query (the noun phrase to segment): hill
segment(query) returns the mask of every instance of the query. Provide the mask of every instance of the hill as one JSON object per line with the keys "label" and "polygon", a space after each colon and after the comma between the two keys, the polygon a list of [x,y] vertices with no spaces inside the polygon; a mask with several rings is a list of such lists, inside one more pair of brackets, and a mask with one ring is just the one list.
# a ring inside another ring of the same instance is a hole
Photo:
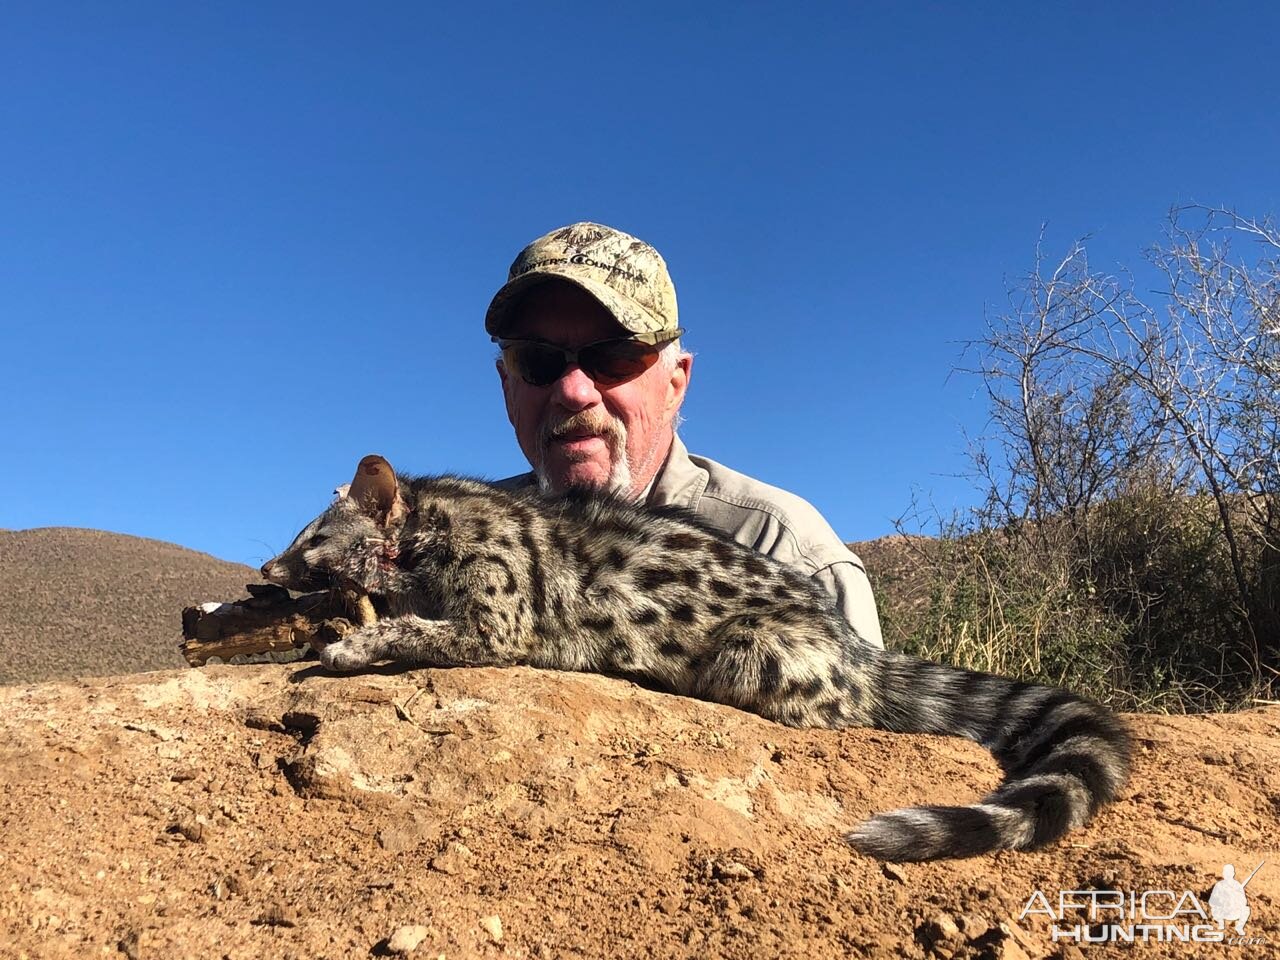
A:
{"label": "hill", "polygon": [[222,560],[166,542],[98,530],[54,527],[0,532],[0,684],[86,676],[109,675],[186,666],[175,647],[181,636],[180,612],[183,607],[203,600],[230,599],[244,594],[244,584],[261,579],[251,567]]}

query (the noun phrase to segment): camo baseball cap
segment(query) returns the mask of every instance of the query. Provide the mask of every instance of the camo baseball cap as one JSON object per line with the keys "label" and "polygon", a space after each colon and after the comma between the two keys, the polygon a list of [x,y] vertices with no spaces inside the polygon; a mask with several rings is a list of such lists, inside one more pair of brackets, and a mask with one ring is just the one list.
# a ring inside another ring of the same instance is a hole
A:
{"label": "camo baseball cap", "polygon": [[492,299],[485,318],[485,330],[495,338],[502,334],[512,308],[526,290],[553,277],[568,281],[592,294],[634,338],[649,343],[660,343],[683,333],[677,322],[676,294],[664,260],[654,247],[617,229],[591,222],[579,222],[553,231],[533,241],[521,251],[509,270],[508,281]]}

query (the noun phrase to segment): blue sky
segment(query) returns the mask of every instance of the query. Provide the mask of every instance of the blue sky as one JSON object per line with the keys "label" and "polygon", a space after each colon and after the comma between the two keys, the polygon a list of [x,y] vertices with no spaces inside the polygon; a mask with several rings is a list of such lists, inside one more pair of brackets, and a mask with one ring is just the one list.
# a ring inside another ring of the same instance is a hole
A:
{"label": "blue sky", "polygon": [[1280,8],[1263,4],[641,4],[47,3],[5,4],[0,24],[0,527],[87,526],[158,538],[256,565],[285,543],[367,451],[381,452],[402,470],[504,476],[525,468],[505,418],[481,317],[517,250],[536,235],[581,218],[607,222],[654,243],[670,263],[696,364],[683,433],[692,449],[808,497],[848,540],[885,534],[916,493],[946,510],[969,502],[962,431],[981,432],[986,414],[976,382],[949,373],[1012,277],[1028,270],[1041,222],[1055,253],[1088,232],[1095,267],[1135,262],[1173,203],[1229,204],[1254,216],[1280,212],[1280,91],[1273,64]]}

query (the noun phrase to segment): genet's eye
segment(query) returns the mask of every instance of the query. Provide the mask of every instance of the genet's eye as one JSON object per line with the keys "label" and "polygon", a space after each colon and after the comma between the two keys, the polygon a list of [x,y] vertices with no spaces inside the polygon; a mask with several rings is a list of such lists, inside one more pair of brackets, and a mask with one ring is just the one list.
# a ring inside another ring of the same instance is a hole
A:
{"label": "genet's eye", "polygon": [[316,534],[309,539],[305,545],[304,549],[313,549],[323,544],[329,538],[324,534]]}

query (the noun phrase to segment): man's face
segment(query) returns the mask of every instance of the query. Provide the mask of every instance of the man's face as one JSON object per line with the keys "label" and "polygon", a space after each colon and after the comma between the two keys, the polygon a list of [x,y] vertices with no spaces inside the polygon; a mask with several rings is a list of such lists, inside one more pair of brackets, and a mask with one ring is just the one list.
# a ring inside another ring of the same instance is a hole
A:
{"label": "man's face", "polygon": [[[568,365],[558,380],[546,386],[532,386],[498,362],[508,414],[522,449],[544,488],[554,492],[583,487],[612,489],[625,496],[636,496],[647,486],[667,455],[673,435],[672,424],[687,388],[692,358],[684,355],[673,370],[658,362],[634,379],[612,386],[599,385],[575,364]],[[507,338],[534,339],[573,349],[626,333],[594,296],[572,284],[552,280],[531,289],[514,309],[503,333]]]}

